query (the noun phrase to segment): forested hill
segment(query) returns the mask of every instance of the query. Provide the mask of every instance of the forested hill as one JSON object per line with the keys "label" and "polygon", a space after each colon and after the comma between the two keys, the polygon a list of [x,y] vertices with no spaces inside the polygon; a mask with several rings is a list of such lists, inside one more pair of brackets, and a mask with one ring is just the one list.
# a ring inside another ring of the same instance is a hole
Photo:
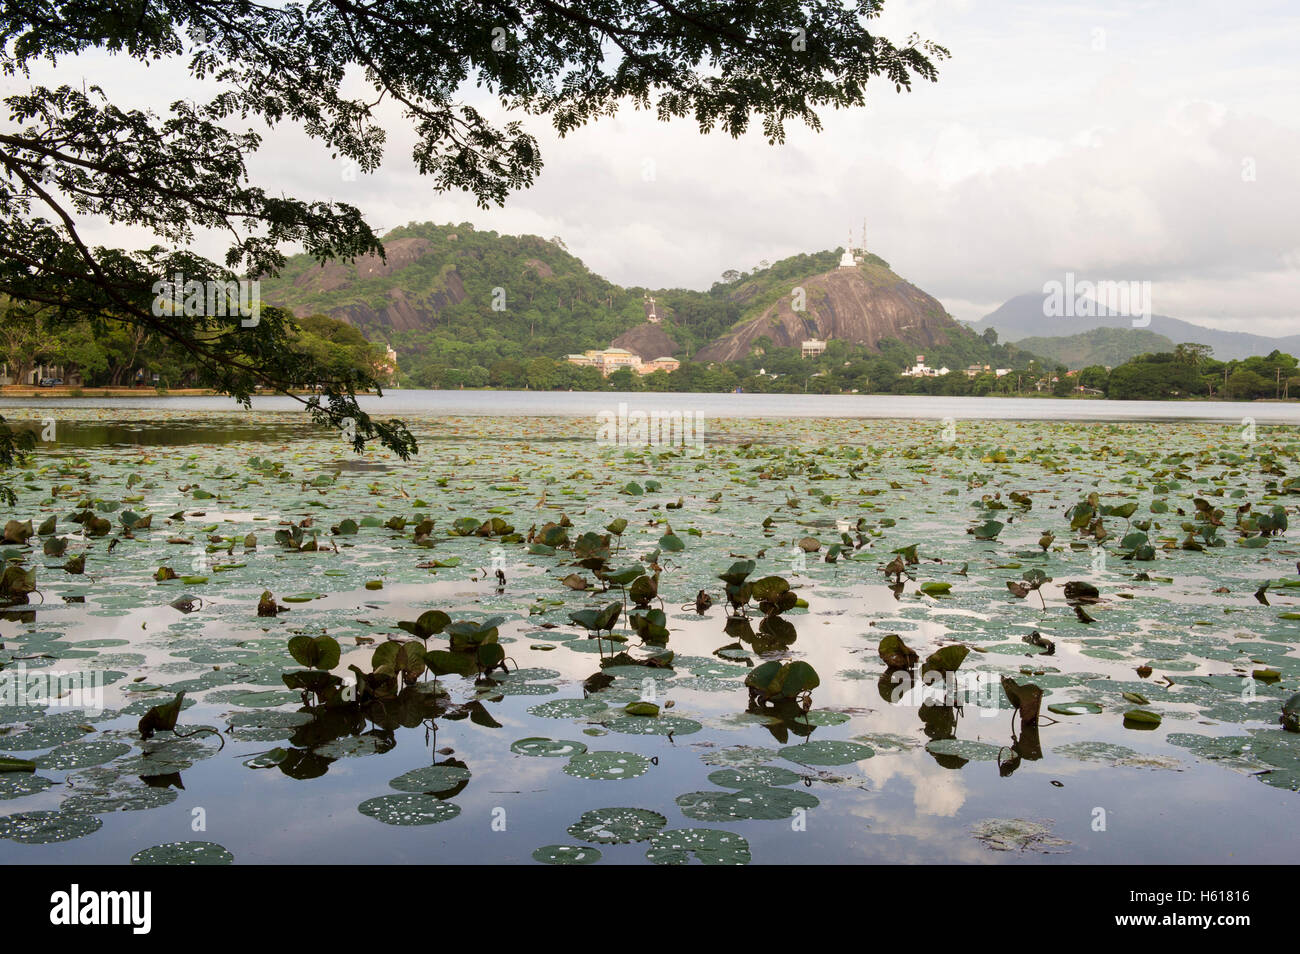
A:
{"label": "forested hill", "polygon": [[554,356],[593,347],[606,347],[611,339],[644,320],[642,296],[606,281],[565,250],[560,240],[530,236],[513,236],[478,230],[468,223],[445,225],[422,223],[396,228],[384,236],[386,262],[370,256],[349,264],[332,262],[320,267],[306,255],[293,258],[278,278],[263,281],[263,299],[291,308],[298,315],[321,313],[350,322],[372,339],[390,342],[404,359],[417,358],[449,365],[488,364],[500,357]]}
{"label": "forested hill", "polygon": [[1080,369],[1091,366],[1116,367],[1140,355],[1151,353],[1174,352],[1175,342],[1163,335],[1139,328],[1100,327],[1079,334],[1056,337],[1043,337],[1033,336],[1019,339],[1016,344],[1020,347],[1050,361],[1062,364],[1071,369]]}
{"label": "forested hill", "polygon": [[419,367],[487,368],[499,361],[524,361],[536,357],[557,358],[572,352],[608,347],[614,339],[646,322],[645,294],[652,294],[665,333],[679,344],[678,357],[687,358],[727,331],[750,309],[788,291],[791,283],[824,270],[838,258],[838,251],[796,256],[746,272],[730,272],[710,290],[622,288],[593,273],[556,238],[506,235],[465,224],[418,223],[396,228],[384,236],[386,260],[368,256],[353,263],[329,262],[322,268],[306,255],[292,258],[278,278],[262,280],[263,300],[292,309],[298,315],[324,314],[353,324],[372,340],[389,343],[398,351],[401,368],[416,377]]}
{"label": "forested hill", "polygon": [[[453,381],[518,382],[524,363],[562,361],[567,354],[605,346],[645,324],[650,294],[664,334],[678,345],[675,357],[733,361],[749,357],[749,349],[720,348],[718,343],[733,340],[738,329],[771,312],[794,288],[836,268],[841,249],[801,254],[745,271],[730,270],[708,290],[623,288],[592,272],[556,238],[505,235],[464,224],[419,223],[396,228],[384,236],[385,260],[374,256],[320,266],[308,256],[294,257],[276,279],[262,279],[264,301],[292,309],[300,318],[319,313],[348,322],[374,341],[394,346],[404,382],[428,387]],[[936,310],[935,320],[959,329],[944,348],[933,336],[912,341],[905,330],[896,340],[860,341],[846,333],[846,343],[889,354],[898,371],[910,364],[917,350],[957,368],[969,362],[1005,362],[1009,356],[990,338],[967,333],[944,315],[939,304],[918,291]],[[817,313],[827,295],[811,286],[810,311]],[[776,351],[788,343],[769,334]]]}

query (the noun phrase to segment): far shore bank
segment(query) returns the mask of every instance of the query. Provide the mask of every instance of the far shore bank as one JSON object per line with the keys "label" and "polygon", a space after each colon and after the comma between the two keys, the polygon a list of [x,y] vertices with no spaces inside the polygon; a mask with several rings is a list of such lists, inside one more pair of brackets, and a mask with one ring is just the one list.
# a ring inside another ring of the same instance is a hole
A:
{"label": "far shore bank", "polygon": [[[0,385],[0,399],[43,399],[52,398],[75,399],[155,399],[229,396],[208,388],[157,389],[150,387],[48,387]],[[838,393],[823,396],[844,398],[863,397],[937,397],[958,400],[976,398],[991,398],[1007,400],[1064,400],[1123,404],[1131,402],[1088,394],[1053,395],[1047,392],[1032,392],[1012,394],[991,393],[984,395],[894,395],[890,392]],[[1233,403],[1246,405],[1254,403],[1298,403],[1300,397],[1247,400],[1227,400],[1216,397],[1161,398],[1161,403]],[[619,392],[557,390],[534,392],[544,394],[584,393],[595,394],[612,393],[662,396],[691,394],[696,392],[656,391]],[[485,387],[456,389],[461,392],[498,393],[524,393],[513,389]],[[786,392],[745,392],[734,396],[741,398],[771,394],[778,396]],[[289,392],[291,396],[310,397],[314,392],[302,390]],[[281,392],[257,391],[254,397],[272,397]],[[389,387],[383,393],[425,390]],[[374,391],[361,391],[359,395],[372,396]],[[715,392],[729,395],[733,392]]]}

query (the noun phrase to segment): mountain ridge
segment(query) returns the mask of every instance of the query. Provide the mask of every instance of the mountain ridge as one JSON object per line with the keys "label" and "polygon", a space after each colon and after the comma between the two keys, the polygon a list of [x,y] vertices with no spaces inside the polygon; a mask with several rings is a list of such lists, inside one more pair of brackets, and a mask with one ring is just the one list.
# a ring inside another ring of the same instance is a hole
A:
{"label": "mountain ridge", "polygon": [[[982,332],[990,328],[997,332],[1001,340],[1019,342],[1026,338],[1063,338],[1103,328],[1141,330],[1164,336],[1175,343],[1196,343],[1210,346],[1218,360],[1240,360],[1253,356],[1266,356],[1274,350],[1290,353],[1300,352],[1300,335],[1274,337],[1208,328],[1185,320],[1152,313],[1150,323],[1134,328],[1132,317],[1115,314],[1053,318],[1044,316],[1044,293],[1032,292],[1012,297],[984,317],[968,324],[973,331]],[[1060,334],[1046,334],[1046,328],[1058,329]]]}

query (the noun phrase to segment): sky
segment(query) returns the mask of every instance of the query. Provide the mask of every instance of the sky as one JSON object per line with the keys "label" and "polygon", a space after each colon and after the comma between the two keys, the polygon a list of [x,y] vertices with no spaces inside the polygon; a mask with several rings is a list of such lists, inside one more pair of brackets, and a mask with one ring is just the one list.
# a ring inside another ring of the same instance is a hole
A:
{"label": "sky", "polygon": [[[384,166],[373,175],[352,176],[298,129],[277,126],[248,165],[254,182],[305,199],[334,199],[356,204],[378,231],[413,221],[472,222],[477,228],[557,237],[592,270],[624,286],[708,288],[724,271],[845,244],[850,227],[857,245],[866,222],[866,246],[961,319],[977,320],[1013,295],[1038,291],[1052,279],[1149,281],[1153,311],[1220,328],[1272,335],[1300,333],[1300,6],[1293,2],[1009,2],[1005,0],[889,0],[876,31],[900,43],[913,31],[950,49],[937,80],[898,95],[887,82],[870,88],[865,109],[824,112],[821,133],[790,126],[786,143],[773,147],[759,134],[702,136],[692,122],[663,123],[628,108],[560,140],[542,119],[525,122],[540,141],[545,168],[534,187],[485,212],[462,194],[435,194],[410,161],[411,137],[398,111],[385,115],[389,143]],[[171,100],[202,91],[173,64],[140,66],[92,53],[36,73],[37,80],[98,83],[128,103],[164,111]],[[153,240],[104,223],[87,223],[92,242],[140,248]],[[196,249],[219,259],[225,242],[201,236]]]}

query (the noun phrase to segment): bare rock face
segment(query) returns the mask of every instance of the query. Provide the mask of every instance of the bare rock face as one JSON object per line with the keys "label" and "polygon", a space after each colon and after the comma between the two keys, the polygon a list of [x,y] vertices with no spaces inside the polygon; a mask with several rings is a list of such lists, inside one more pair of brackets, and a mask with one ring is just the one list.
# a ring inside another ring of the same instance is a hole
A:
{"label": "bare rock face", "polygon": [[331,317],[345,321],[365,331],[376,329],[399,332],[426,328],[432,325],[440,311],[463,300],[466,294],[459,274],[453,269],[445,276],[444,289],[434,292],[421,300],[415,300],[403,289],[393,288],[388,291],[388,304],[379,309],[363,303],[346,304],[330,311]]}
{"label": "bare rock face", "polygon": [[798,346],[808,338],[840,339],[875,349],[883,339],[893,339],[916,346],[920,352],[931,346],[948,344],[964,331],[938,301],[893,273],[888,267],[869,261],[854,268],[837,268],[798,283],[804,292],[805,310],[795,312],[793,289],[753,319],[744,322],[694,355],[696,361],[731,361],[747,356],[759,338],[768,337],[774,346]]}
{"label": "bare rock face", "polygon": [[638,355],[645,361],[650,361],[660,357],[672,357],[681,347],[657,324],[648,322],[631,329],[613,340],[610,347],[626,349]]}
{"label": "bare rock face", "polygon": [[405,238],[392,240],[384,243],[385,259],[373,254],[359,257],[355,260],[355,279],[350,265],[339,261],[331,261],[318,268],[308,269],[294,280],[295,287],[307,291],[333,291],[357,279],[362,279],[389,276],[416,261],[429,252],[431,244],[424,238]]}

